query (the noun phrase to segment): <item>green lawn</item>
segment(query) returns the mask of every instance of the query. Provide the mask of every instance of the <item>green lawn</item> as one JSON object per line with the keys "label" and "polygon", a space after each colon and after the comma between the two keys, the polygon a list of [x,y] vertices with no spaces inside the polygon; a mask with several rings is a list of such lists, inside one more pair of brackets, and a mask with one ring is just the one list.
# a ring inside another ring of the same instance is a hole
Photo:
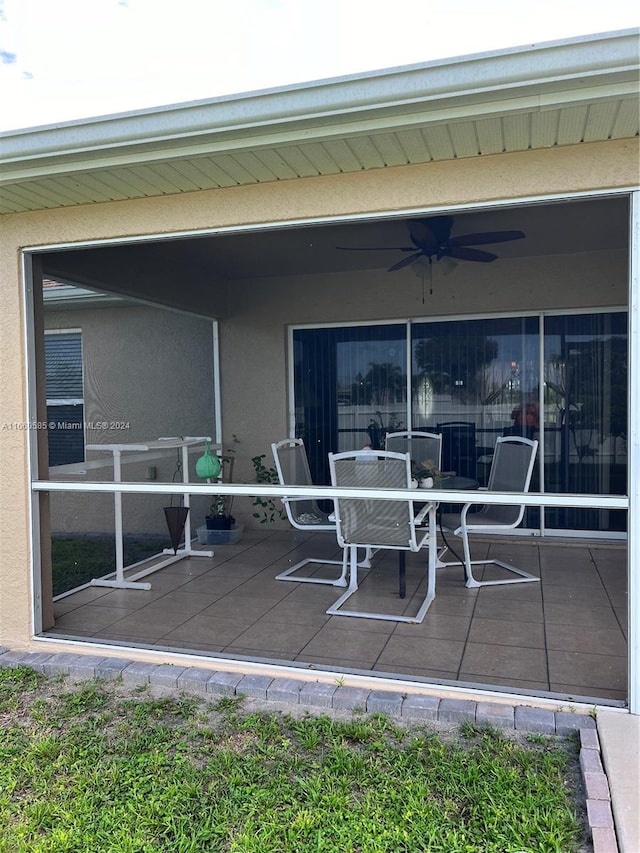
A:
{"label": "green lawn", "polygon": [[[53,594],[58,595],[90,581],[115,571],[115,541],[113,536],[68,536],[56,535],[51,538],[52,556]],[[161,551],[170,544],[168,538],[164,541],[158,537],[124,537],[124,566],[135,563]]]}
{"label": "green lawn", "polygon": [[7,853],[187,853],[225,851],[240,853],[416,853],[421,850],[442,853],[515,853],[519,851],[578,851],[582,833],[572,786],[576,777],[576,743],[536,736],[521,744],[490,729],[464,728],[454,737],[444,738],[424,727],[398,727],[382,716],[353,715],[342,720],[310,715],[300,718],[245,707],[248,702],[224,699],[216,705],[189,696],[155,697],[147,691],[126,690],[122,684],[92,682],[77,686],[41,677],[26,668],[0,669],[0,852]]}

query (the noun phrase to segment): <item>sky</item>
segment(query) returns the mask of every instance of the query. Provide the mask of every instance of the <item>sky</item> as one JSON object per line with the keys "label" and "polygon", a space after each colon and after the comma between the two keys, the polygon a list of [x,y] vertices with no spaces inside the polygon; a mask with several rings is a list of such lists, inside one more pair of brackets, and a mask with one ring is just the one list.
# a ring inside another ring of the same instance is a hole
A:
{"label": "sky", "polygon": [[596,33],[638,27],[640,19],[637,2],[629,0],[404,0],[398,3],[357,0],[61,0],[0,0],[0,132],[233,94]]}

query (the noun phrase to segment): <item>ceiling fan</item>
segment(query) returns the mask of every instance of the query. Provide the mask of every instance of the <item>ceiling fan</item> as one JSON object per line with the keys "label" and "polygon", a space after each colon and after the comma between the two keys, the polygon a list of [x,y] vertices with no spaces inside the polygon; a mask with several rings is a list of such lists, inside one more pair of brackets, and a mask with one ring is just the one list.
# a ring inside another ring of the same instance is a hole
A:
{"label": "ceiling fan", "polygon": [[389,272],[397,271],[418,261],[424,257],[431,265],[433,257],[438,261],[446,257],[454,259],[488,263],[494,261],[499,256],[486,251],[468,247],[510,241],[525,238],[524,232],[518,230],[475,233],[454,237],[450,236],[453,220],[451,216],[436,216],[424,219],[408,220],[409,237],[413,245],[409,246],[377,247],[335,247],[339,249],[358,251],[374,251],[379,250],[409,252],[413,253],[390,266]]}

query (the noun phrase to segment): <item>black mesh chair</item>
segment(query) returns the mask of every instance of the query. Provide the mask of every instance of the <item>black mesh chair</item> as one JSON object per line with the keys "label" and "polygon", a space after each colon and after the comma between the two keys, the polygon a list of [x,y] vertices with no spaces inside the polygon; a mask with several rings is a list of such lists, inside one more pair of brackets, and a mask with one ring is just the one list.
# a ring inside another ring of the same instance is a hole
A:
{"label": "black mesh chair", "polygon": [[418,431],[402,431],[398,432],[387,433],[385,440],[385,450],[400,453],[409,453],[412,465],[416,467],[430,467],[441,471],[442,443],[442,435]]}
{"label": "black mesh chair", "polygon": [[476,464],[477,460],[476,437],[476,425],[471,422],[445,422],[437,424],[436,431],[442,435],[442,469],[446,471],[454,471],[459,476],[476,479]]}

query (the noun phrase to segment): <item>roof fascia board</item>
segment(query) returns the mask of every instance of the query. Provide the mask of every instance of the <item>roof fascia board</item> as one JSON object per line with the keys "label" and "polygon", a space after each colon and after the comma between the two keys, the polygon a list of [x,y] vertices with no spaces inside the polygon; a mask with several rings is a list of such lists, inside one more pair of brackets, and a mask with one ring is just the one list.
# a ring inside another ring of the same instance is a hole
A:
{"label": "roof fascia board", "polygon": [[446,122],[450,123],[545,111],[615,98],[637,98],[637,85],[633,83],[622,86],[589,88],[577,92],[573,90],[528,96],[510,100],[486,101],[482,103],[449,105],[427,112],[418,112],[407,115],[358,119],[324,126],[287,128],[275,126],[268,133],[262,128],[253,135],[246,134],[241,138],[230,133],[219,134],[213,139],[205,142],[198,139],[178,150],[165,146],[131,152],[118,149],[91,158],[89,162],[85,159],[62,163],[55,159],[35,164],[29,161],[20,168],[15,168],[0,175],[0,183],[8,187],[13,182],[41,177],[121,167],[179,159],[226,154],[244,150],[316,142],[341,137],[384,132],[396,132],[417,126],[425,127]]}
{"label": "roof fascia board", "polygon": [[304,126],[326,126],[352,121],[354,113],[373,123],[395,115],[406,115],[418,109],[424,122],[426,112],[449,101],[452,109],[473,103],[478,107],[492,100],[509,104],[522,95],[551,97],[558,88],[566,93],[600,87],[612,89],[637,86],[640,66],[638,52],[640,28],[434,62],[294,86],[67,123],[60,126],[11,131],[0,134],[0,162],[9,173],[28,164],[60,162],[71,159],[93,169],[101,152],[118,150],[130,157],[134,150],[147,153],[160,148],[170,157],[207,136],[259,134],[287,123],[299,133]]}

